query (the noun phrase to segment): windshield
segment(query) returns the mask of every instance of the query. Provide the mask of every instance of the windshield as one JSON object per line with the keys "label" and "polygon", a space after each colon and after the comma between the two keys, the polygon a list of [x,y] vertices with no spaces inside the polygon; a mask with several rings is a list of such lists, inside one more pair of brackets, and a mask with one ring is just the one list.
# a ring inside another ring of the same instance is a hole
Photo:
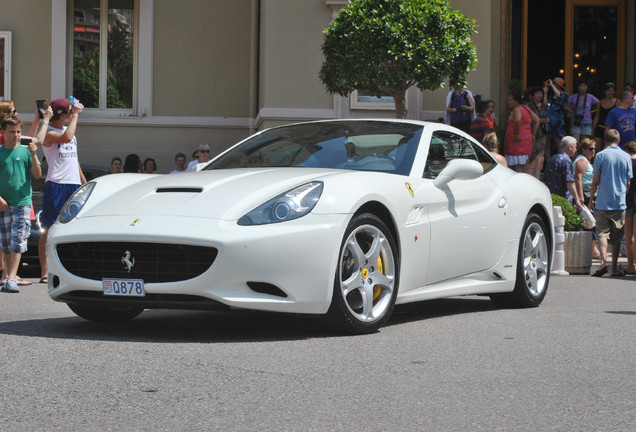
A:
{"label": "windshield", "polygon": [[253,167],[312,167],[384,172],[405,175],[409,175],[422,131],[422,126],[413,124],[377,121],[349,121],[347,122],[319,122],[287,126],[268,130],[249,139],[213,161],[204,169],[208,170]]}

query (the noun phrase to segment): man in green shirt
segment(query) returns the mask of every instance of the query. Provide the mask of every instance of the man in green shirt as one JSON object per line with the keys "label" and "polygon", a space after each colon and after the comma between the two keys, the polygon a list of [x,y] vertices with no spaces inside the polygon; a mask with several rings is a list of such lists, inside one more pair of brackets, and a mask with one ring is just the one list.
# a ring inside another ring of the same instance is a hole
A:
{"label": "man in green shirt", "polygon": [[0,149],[0,245],[4,254],[4,267],[7,276],[7,280],[1,291],[13,293],[19,292],[17,281],[17,272],[21,256],[27,249],[27,241],[30,231],[31,197],[32,193],[31,182],[31,175],[36,179],[40,178],[42,174],[41,167],[36,155],[38,138],[31,139],[28,146],[21,145],[22,121],[15,116],[2,119],[1,128],[5,143]]}

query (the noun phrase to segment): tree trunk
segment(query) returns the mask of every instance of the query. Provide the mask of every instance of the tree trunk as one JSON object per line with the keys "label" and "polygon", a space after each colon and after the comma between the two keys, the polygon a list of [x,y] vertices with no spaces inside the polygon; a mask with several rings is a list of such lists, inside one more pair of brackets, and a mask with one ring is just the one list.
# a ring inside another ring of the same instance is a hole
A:
{"label": "tree trunk", "polygon": [[395,103],[395,110],[397,119],[404,119],[407,113],[405,95],[405,90],[395,90],[392,95],[394,99]]}

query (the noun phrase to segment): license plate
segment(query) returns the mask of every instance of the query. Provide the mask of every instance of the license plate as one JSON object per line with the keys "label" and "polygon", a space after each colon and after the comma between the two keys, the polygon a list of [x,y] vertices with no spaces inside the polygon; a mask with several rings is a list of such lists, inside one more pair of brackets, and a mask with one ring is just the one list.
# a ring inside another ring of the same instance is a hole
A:
{"label": "license plate", "polygon": [[105,278],[102,280],[103,288],[103,294],[110,296],[121,296],[144,297],[145,293],[144,281],[140,279],[117,279]]}

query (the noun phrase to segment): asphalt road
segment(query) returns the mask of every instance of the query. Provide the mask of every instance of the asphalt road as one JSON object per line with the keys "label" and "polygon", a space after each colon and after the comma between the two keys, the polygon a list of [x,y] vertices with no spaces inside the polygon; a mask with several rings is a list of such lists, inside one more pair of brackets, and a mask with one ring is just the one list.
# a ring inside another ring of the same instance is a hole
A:
{"label": "asphalt road", "polygon": [[16,294],[0,293],[0,431],[155,431],[160,430],[281,431],[629,431],[636,423],[636,278],[592,278],[588,276],[553,277],[547,298],[539,309],[499,310],[482,297],[455,298],[398,307],[388,325],[375,334],[355,337],[335,336],[324,331],[320,320],[294,316],[247,312],[222,313],[167,311],[147,311],[129,323],[103,326],[76,318],[66,306],[49,300],[45,285],[35,284]]}

